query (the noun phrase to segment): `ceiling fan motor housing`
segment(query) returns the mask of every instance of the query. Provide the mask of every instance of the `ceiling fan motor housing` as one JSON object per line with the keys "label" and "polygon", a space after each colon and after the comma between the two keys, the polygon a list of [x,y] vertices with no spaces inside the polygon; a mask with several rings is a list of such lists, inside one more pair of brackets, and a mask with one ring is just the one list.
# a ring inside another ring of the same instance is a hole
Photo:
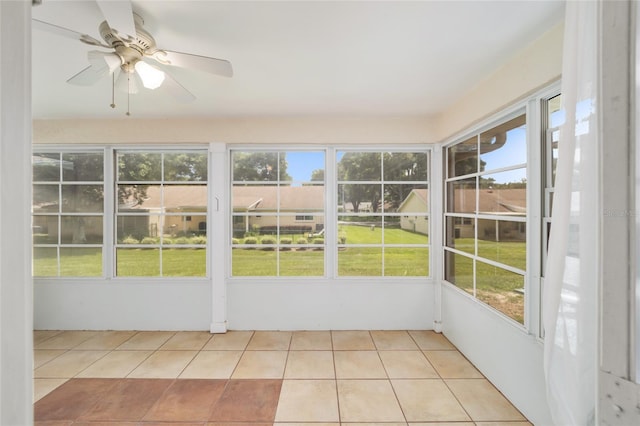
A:
{"label": "ceiling fan motor housing", "polygon": [[139,15],[134,14],[136,32],[136,36],[132,38],[127,38],[123,37],[115,30],[108,25],[107,21],[103,21],[99,27],[100,35],[107,44],[112,47],[121,59],[122,63],[121,68],[126,72],[134,72],[135,64],[140,61],[147,51],[153,51],[157,50],[154,38],[142,27],[143,21]]}

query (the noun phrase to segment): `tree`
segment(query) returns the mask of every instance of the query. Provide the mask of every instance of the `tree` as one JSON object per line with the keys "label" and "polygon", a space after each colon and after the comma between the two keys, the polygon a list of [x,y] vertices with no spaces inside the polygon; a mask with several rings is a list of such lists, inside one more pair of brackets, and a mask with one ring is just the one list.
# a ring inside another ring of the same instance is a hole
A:
{"label": "tree", "polygon": [[316,169],[311,172],[311,176],[310,180],[315,182],[318,181],[324,181],[324,175],[325,177],[324,169]]}
{"label": "tree", "polygon": [[[346,152],[339,161],[338,166],[338,181],[381,181],[381,157],[379,152]],[[377,184],[364,184],[348,183],[341,186],[341,196],[343,200],[351,203],[355,213],[359,212],[361,203],[369,201],[373,212],[377,211],[378,206],[381,196],[381,185]]]}
{"label": "tree", "polygon": [[234,152],[233,157],[233,181],[290,181],[291,179],[287,172],[286,152]]}

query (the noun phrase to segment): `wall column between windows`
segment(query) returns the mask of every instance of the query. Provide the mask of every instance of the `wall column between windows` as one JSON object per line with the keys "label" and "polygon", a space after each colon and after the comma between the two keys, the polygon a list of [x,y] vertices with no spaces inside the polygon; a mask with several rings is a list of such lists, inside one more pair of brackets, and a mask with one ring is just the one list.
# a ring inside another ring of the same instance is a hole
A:
{"label": "wall column between windows", "polygon": [[437,332],[442,332],[442,281],[444,280],[443,261],[443,253],[442,248],[444,244],[442,231],[443,227],[444,205],[444,198],[443,189],[444,183],[442,169],[444,167],[443,158],[443,148],[440,146],[432,150],[429,191],[429,203],[431,211],[430,218],[430,231],[429,235],[430,243],[430,263],[435,285],[434,292],[434,314],[433,329]]}
{"label": "wall column between windows", "polygon": [[227,310],[226,287],[227,269],[229,264],[228,243],[228,226],[230,215],[230,206],[228,194],[229,182],[229,174],[226,147],[224,143],[210,143],[209,152],[210,157],[208,178],[209,198],[208,234],[209,250],[209,275],[211,280],[212,312],[212,320],[210,328],[211,333],[227,333]]}
{"label": "wall column between windows", "polygon": [[33,316],[31,264],[31,219],[29,214],[31,201],[31,34],[31,1],[0,1],[0,236],[0,328],[0,425],[27,425],[33,422],[32,362],[33,358],[32,345]]}

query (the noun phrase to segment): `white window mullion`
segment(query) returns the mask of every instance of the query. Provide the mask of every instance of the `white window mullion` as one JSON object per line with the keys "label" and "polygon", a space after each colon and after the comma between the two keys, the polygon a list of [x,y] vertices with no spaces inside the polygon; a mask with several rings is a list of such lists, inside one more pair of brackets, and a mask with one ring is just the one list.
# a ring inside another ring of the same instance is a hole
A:
{"label": "white window mullion", "polygon": [[327,148],[325,158],[325,204],[324,208],[325,212],[325,276],[334,279],[338,276],[337,269],[337,244],[338,240],[337,211],[338,202],[337,197],[337,185],[336,148]]}
{"label": "white window mullion", "polygon": [[103,152],[104,158],[104,169],[103,174],[104,178],[103,233],[103,275],[106,279],[110,279],[116,276],[115,251],[116,218],[117,194],[116,181],[115,177],[117,173],[116,169],[115,154],[113,148],[105,148]]}

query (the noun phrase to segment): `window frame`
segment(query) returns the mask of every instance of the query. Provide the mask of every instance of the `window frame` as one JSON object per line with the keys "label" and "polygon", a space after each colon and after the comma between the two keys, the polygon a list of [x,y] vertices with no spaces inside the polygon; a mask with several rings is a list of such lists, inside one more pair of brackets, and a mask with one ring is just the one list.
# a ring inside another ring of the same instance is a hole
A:
{"label": "window frame", "polygon": [[[109,272],[106,264],[107,252],[109,247],[108,224],[110,214],[106,202],[109,196],[108,173],[108,165],[106,148],[87,145],[78,145],[72,146],[66,145],[46,146],[34,145],[31,153],[32,157],[39,154],[58,154],[61,159],[66,154],[102,154],[103,158],[102,182],[103,200],[102,212],[63,212],[62,207],[62,188],[66,185],[62,171],[57,181],[37,181],[32,178],[31,187],[38,185],[58,185],[58,211],[54,213],[35,213],[33,207],[33,197],[31,201],[31,215],[33,223],[35,217],[56,217],[58,229],[58,242],[54,244],[35,243],[33,236],[33,227],[31,240],[32,250],[39,248],[56,248],[56,259],[57,275],[35,275],[35,255],[32,263],[33,275],[34,279],[55,280],[80,280],[103,279],[109,276]],[[62,228],[61,223],[63,216],[86,216],[102,218],[102,244],[87,244],[61,243]],[[101,274],[92,276],[72,275],[61,275],[61,267],[60,258],[62,248],[101,248]],[[98,181],[72,181],[68,185],[99,185]],[[31,164],[31,172],[33,177],[33,164]]]}

